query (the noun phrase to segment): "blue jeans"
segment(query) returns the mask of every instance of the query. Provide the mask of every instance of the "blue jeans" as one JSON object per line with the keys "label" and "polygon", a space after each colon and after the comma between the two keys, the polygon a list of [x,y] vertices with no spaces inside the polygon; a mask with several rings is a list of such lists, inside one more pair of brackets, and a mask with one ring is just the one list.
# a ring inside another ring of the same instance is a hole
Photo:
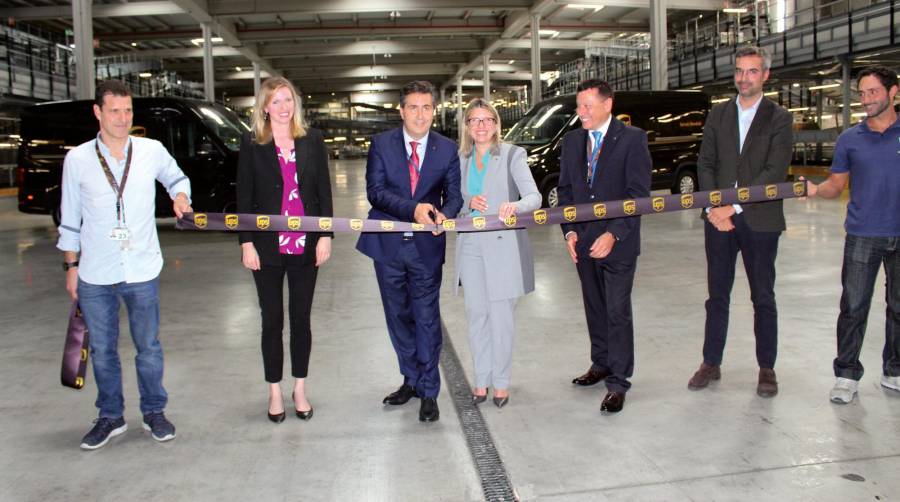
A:
{"label": "blue jeans", "polygon": [[78,279],[78,298],[89,332],[90,353],[98,392],[96,403],[100,417],[114,418],[123,416],[124,408],[121,368],[118,350],[120,299],[124,301],[128,314],[130,332],[137,351],[135,360],[140,394],[140,408],[142,413],[162,412],[167,402],[167,394],[162,384],[163,370],[163,351],[158,338],[159,324],[159,277],[146,282],[136,283],[121,283],[110,285],[93,285]]}
{"label": "blue jeans", "polygon": [[837,356],[833,363],[834,372],[837,377],[860,380],[864,370],[859,358],[866,329],[874,285],[879,269],[883,262],[886,275],[886,337],[883,352],[883,374],[889,376],[900,376],[900,237],[862,237],[847,234],[845,243],[842,274],[843,291],[840,303],[840,313],[837,325]]}

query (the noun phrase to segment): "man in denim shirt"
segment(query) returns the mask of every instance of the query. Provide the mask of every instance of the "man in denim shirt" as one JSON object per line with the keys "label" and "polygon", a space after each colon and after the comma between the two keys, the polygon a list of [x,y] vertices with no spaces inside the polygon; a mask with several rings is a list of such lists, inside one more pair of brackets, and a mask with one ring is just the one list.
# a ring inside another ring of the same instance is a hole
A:
{"label": "man in denim shirt", "polygon": [[858,383],[863,374],[863,366],[859,360],[876,278],[882,262],[886,272],[886,337],[883,353],[883,370],[881,386],[900,392],[900,121],[893,105],[898,89],[898,75],[888,68],[875,66],[860,71],[857,83],[861,103],[865,110],[867,119],[841,133],[837,141],[829,178],[818,186],[808,182],[808,195],[830,198],[839,196],[852,178],[845,228],[847,233],[843,257],[842,284],[843,289],[837,326],[837,356],[832,363],[837,381],[830,394],[830,401],[841,404],[851,403],[858,389]]}
{"label": "man in denim shirt", "polygon": [[172,198],[176,217],[190,211],[190,182],[160,142],[150,139],[130,136],[133,114],[131,91],[122,82],[111,80],[98,85],[93,110],[101,128],[97,138],[72,149],[66,156],[63,170],[60,236],[57,246],[64,254],[63,268],[66,272],[66,289],[79,303],[90,334],[90,349],[98,392],[99,417],[80,443],[82,449],[96,449],[105,445],[110,438],[126,432],[121,372],[118,348],[120,298],[126,304],[130,330],[137,352],[136,361],[143,426],[158,442],[175,438],[175,428],[162,414],[168,399],[162,384],[163,352],[158,338],[159,318],[159,275],[163,263],[155,223],[155,182],[159,179]]}

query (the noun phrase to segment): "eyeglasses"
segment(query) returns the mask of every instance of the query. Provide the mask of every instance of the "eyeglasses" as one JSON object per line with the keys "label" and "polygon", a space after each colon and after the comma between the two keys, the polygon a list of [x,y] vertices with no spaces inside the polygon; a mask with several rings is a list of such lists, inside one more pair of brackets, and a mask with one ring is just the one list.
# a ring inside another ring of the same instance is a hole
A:
{"label": "eyeglasses", "polygon": [[496,119],[491,117],[487,118],[469,118],[466,123],[471,127],[477,126],[481,127],[486,125],[490,127],[496,124]]}

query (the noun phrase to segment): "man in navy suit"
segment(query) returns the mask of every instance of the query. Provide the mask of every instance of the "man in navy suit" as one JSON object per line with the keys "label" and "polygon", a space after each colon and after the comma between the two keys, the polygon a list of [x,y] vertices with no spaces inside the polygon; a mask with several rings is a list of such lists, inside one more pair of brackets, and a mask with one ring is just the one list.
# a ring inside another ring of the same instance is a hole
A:
{"label": "man in navy suit", "polygon": [[[416,397],[421,397],[419,419],[425,423],[440,419],[436,399],[440,389],[439,361],[442,342],[439,296],[445,252],[445,234],[423,232],[397,233],[362,233],[356,248],[373,259],[390,337],[398,358],[403,384],[383,400],[384,404],[401,405]],[[431,130],[435,100],[434,86],[427,81],[414,81],[405,85],[401,90],[400,111],[404,126],[374,136],[369,150],[366,174],[368,200],[373,205],[368,218],[434,225],[456,216],[463,202],[460,190],[460,173],[457,144]]]}
{"label": "man in navy suit", "polygon": [[[622,410],[634,367],[631,294],[637,260],[640,250],[640,216],[561,225],[568,251],[576,267],[581,283],[584,306],[591,345],[591,366],[586,373],[572,380],[575,385],[589,386],[605,379],[608,392],[601,404],[601,411],[613,414]],[[560,206],[637,198],[649,196],[652,164],[645,131],[625,124],[612,116],[613,91],[606,81],[591,79],[579,84],[576,98],[578,115],[583,129],[568,132],[562,142],[560,162],[561,170],[558,191]]]}

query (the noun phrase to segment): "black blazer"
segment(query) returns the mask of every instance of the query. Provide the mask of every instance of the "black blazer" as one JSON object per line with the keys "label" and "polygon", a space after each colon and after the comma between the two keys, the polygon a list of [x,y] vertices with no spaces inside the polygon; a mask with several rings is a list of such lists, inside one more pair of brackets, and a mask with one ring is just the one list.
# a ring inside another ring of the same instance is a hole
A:
{"label": "black blazer", "polygon": [[[627,125],[613,117],[603,141],[593,187],[586,182],[588,131],[581,129],[571,131],[564,136],[561,148],[560,161],[561,170],[558,188],[559,205],[567,205],[606,202],[616,200],[631,199],[650,196],[652,162],[648,148],[647,133],[641,129]],[[574,230],[579,238],[575,248],[580,259],[588,259],[591,246],[597,238],[608,230],[618,239],[607,259],[615,261],[632,261],[640,254],[640,216],[634,216],[562,225],[563,235]]]}
{"label": "black blazer", "polygon": [[[262,145],[257,144],[248,132],[242,136],[236,180],[237,213],[280,215],[283,192],[283,182],[274,141]],[[309,128],[305,136],[295,140],[296,163],[299,174],[298,180],[305,214],[311,216],[333,216],[333,211],[328,157],[321,131]],[[277,231],[239,231],[239,243],[253,242],[262,265],[281,265],[281,259],[278,247]],[[299,256],[306,263],[315,262],[315,250],[319,235],[333,236],[333,233],[314,233],[307,233],[305,252]]]}
{"label": "black blazer", "polygon": [[[734,98],[712,107],[704,127],[703,136],[698,162],[699,188],[704,191],[739,186],[779,183],[785,181],[792,154],[792,115],[764,96],[746,136],[743,150],[740,149],[737,105]],[[782,200],[741,205],[745,220],[750,228],[755,231],[779,232],[786,229]],[[701,211],[702,217],[706,218],[706,211]]]}

